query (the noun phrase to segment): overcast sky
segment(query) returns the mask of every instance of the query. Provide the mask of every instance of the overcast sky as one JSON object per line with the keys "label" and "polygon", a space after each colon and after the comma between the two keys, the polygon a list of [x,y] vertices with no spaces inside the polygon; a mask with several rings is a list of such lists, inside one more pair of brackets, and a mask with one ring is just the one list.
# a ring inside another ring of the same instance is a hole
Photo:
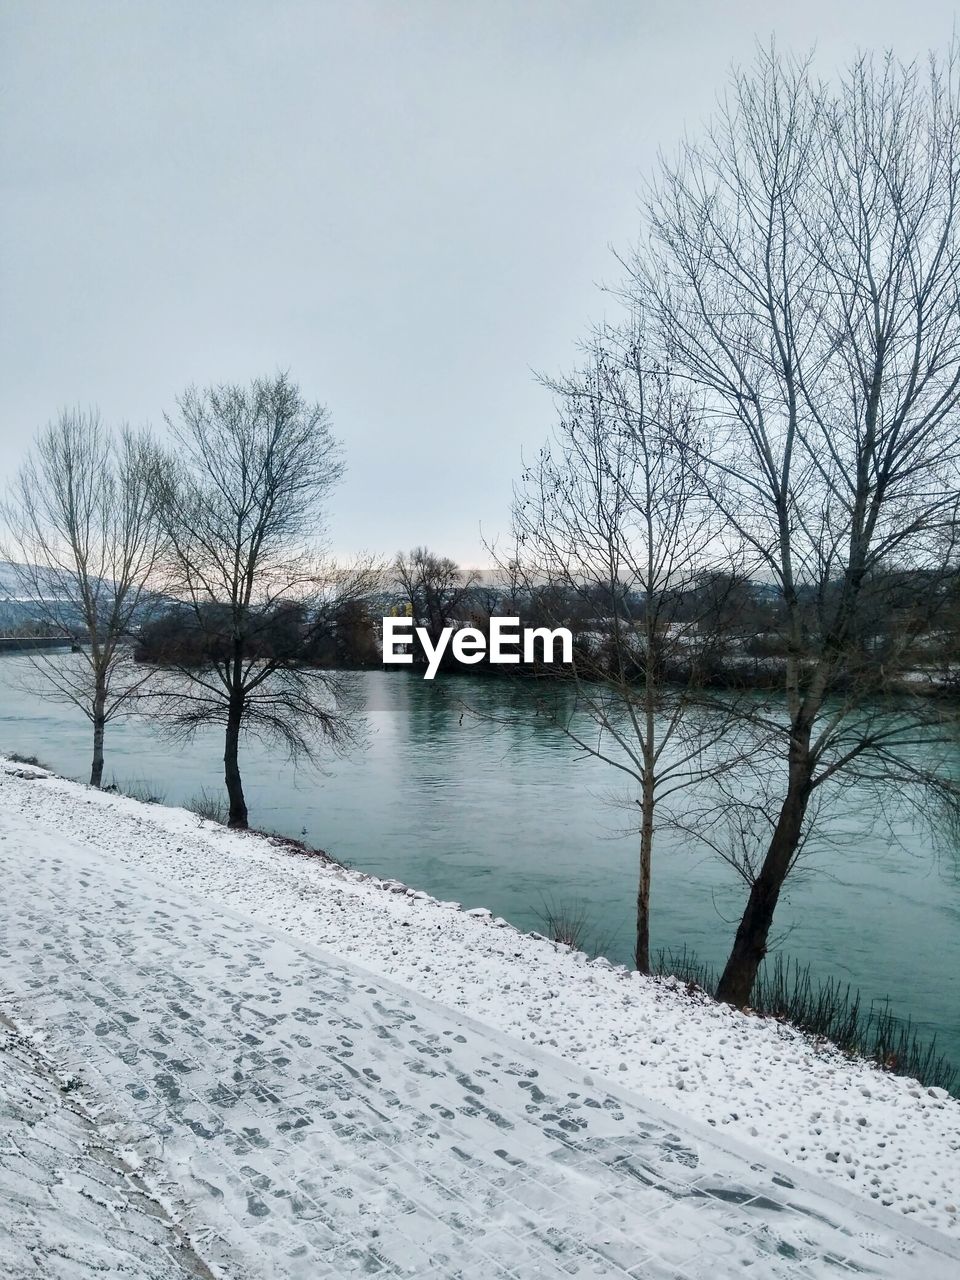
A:
{"label": "overcast sky", "polygon": [[486,563],[481,538],[507,529],[511,480],[551,428],[552,404],[532,373],[567,370],[591,323],[616,310],[599,286],[619,277],[611,247],[627,248],[640,232],[639,192],[660,147],[670,149],[708,114],[733,61],[750,61],[756,39],[805,53],[816,43],[818,68],[828,75],[860,47],[886,47],[908,58],[949,41],[956,5],[936,0],[791,0],[350,0],[295,3],[288,0],[116,0],[0,0],[0,470],[5,478],[21,459],[35,430],[66,404],[98,405],[105,419],[157,427],[187,384],[242,381],[286,367],[310,397],[327,403],[347,451],[348,471],[334,506],[331,537],[337,550],[388,553],[420,542],[468,563]]}

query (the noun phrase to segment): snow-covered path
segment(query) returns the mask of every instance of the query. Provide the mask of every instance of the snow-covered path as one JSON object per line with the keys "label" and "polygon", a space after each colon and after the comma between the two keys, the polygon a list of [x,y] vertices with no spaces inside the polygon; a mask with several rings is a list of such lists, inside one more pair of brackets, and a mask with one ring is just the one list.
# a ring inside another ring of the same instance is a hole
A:
{"label": "snow-covered path", "polygon": [[212,1280],[212,1274],[186,1243],[185,1238],[129,1162],[121,1136],[100,1125],[96,1113],[87,1111],[71,1077],[63,1077],[42,1050],[0,1016],[0,1275],[6,1280],[103,1280],[103,1276],[125,1276],[143,1280]]}
{"label": "snow-covered path", "polygon": [[54,1051],[115,1120],[156,1136],[155,1155],[175,1211],[198,1253],[224,1275],[314,1279],[362,1274],[452,1277],[627,1276],[649,1280],[756,1274],[768,1278],[844,1273],[945,1280],[960,1270],[957,1245],[803,1174],[794,1173],[586,1073],[342,960],[171,888],[6,810],[0,823],[2,989],[0,1003],[19,1024],[43,1028]]}

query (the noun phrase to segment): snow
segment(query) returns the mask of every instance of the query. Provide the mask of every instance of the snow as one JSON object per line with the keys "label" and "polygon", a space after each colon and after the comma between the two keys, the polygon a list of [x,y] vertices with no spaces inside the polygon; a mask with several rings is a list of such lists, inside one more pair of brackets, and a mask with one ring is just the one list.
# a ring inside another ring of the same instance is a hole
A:
{"label": "snow", "polygon": [[23,565],[8,561],[0,561],[0,600],[4,601],[32,603],[34,597],[21,594],[23,582],[20,574],[24,573],[30,578],[35,577],[38,582],[46,585],[51,599],[57,599],[56,576],[53,571],[45,570],[34,565]]}
{"label": "snow", "polygon": [[59,839],[88,854],[102,852],[136,874],[309,944],[441,1005],[526,1045],[532,1058],[545,1050],[576,1069],[711,1130],[721,1143],[742,1143],[767,1161],[784,1162],[834,1185],[838,1203],[893,1209],[911,1222],[960,1240],[960,1104],[948,1095],[857,1062],[784,1026],[721,1007],[674,981],[647,979],[512,928],[482,909],[466,912],[393,881],[387,883],[292,850],[271,839],[227,831],[188,813],[100,793],[35,770],[8,766],[0,775],[0,816],[30,859],[32,849],[41,862]]}
{"label": "snow", "polygon": [[0,1016],[0,1203],[0,1273],[8,1280],[84,1280],[88,1277],[127,1277],[136,1280],[211,1279],[212,1273],[196,1258],[161,1205],[138,1176],[139,1157],[118,1136],[103,1129],[78,1088],[77,1076],[60,1073],[35,1037],[24,1035]]}

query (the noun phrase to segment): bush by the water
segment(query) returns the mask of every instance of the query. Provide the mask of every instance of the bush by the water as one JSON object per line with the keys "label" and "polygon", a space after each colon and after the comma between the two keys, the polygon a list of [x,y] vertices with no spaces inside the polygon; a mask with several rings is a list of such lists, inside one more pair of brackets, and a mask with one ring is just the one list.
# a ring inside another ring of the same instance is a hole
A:
{"label": "bush by the water", "polygon": [[7,754],[7,758],[10,762],[38,768],[46,769],[49,767],[34,755],[24,755],[17,752],[11,752]]}
{"label": "bush by the water", "polygon": [[113,792],[144,803],[162,805],[166,800],[166,790],[153,781],[144,777],[121,780],[114,778],[103,790],[109,792]]}
{"label": "bush by the water", "polygon": [[202,788],[200,792],[193,796],[187,803],[185,807],[193,812],[203,819],[223,825],[226,825],[228,817],[228,807],[222,796],[218,793]]}
{"label": "bush by the water", "polygon": [[[960,1097],[960,1070],[936,1050],[936,1037],[926,1040],[915,1030],[910,1019],[901,1019],[892,1012],[886,1000],[864,1005],[859,991],[836,979],[814,980],[809,967],[778,954],[761,968],[751,998],[751,1008],[759,1015],[779,1018],[812,1035],[825,1038],[845,1052],[868,1059],[892,1073],[914,1078],[927,1087],[938,1087]],[[719,974],[685,949],[679,952],[660,951],[654,960],[654,971],[661,975],[674,975],[714,995]]]}

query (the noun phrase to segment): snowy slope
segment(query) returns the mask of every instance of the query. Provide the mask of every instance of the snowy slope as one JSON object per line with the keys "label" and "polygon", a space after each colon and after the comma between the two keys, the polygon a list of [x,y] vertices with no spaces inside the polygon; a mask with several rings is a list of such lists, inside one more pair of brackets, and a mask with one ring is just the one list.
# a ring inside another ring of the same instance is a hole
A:
{"label": "snowy slope", "polygon": [[0,807],[40,830],[67,832],[75,844],[119,858],[128,866],[319,946],[601,1076],[800,1168],[811,1170],[868,1201],[893,1208],[942,1232],[960,1237],[960,1103],[943,1093],[846,1058],[788,1028],[722,1008],[672,982],[646,979],[519,932],[482,912],[466,913],[416,892],[294,853],[262,837],[229,832],[182,810],[146,806],[48,776],[34,780],[0,772]]}
{"label": "snowy slope", "polygon": [[[17,571],[17,565],[8,561],[0,561],[0,600],[4,601],[9,600],[17,601],[23,598],[23,585]],[[57,599],[56,590],[54,584],[47,576],[45,571],[40,571],[40,583],[48,588],[51,599]]]}
{"label": "snowy slope", "polygon": [[[428,1280],[739,1280],[747,1270],[768,1280],[824,1280],[839,1270],[884,1280],[953,1280],[960,1266],[960,1244],[765,1156],[584,1070],[328,952],[166,884],[98,849],[77,845],[65,833],[0,807],[0,950],[4,958],[4,1006],[61,1061],[59,1078],[77,1079],[70,1098],[90,1099],[100,1133],[136,1133],[142,1181],[158,1186],[169,1212],[151,1244],[175,1232],[229,1280],[341,1280],[360,1275]],[[114,1180],[81,1169],[80,1210],[62,1222],[41,1211],[27,1236],[48,1280],[67,1259],[63,1280],[81,1280],[81,1263],[107,1271],[141,1224]],[[21,1152],[0,1151],[0,1175],[13,1174],[14,1202],[0,1203],[0,1239],[12,1224],[15,1242],[24,1240],[17,1190],[23,1184]],[[37,1117],[28,1154],[44,1169],[65,1113],[53,1107]],[[105,1250],[91,1228],[88,1205],[114,1213],[119,1233],[103,1222]]]}

